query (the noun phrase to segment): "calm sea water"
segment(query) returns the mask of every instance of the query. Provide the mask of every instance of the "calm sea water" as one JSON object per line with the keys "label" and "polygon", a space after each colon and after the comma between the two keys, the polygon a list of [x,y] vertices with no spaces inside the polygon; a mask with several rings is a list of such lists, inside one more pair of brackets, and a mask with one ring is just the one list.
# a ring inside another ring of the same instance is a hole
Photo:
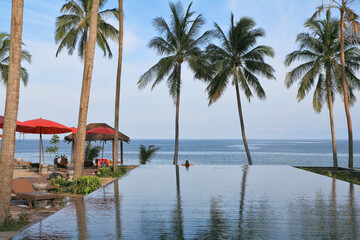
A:
{"label": "calm sea water", "polygon": [[[332,155],[331,140],[249,140],[249,146],[253,160],[254,165],[267,165],[332,166]],[[187,159],[192,163],[199,165],[242,165],[247,164],[247,160],[243,145],[241,140],[180,140],[179,153],[179,162],[184,163]],[[161,148],[154,156],[149,164],[172,164],[174,147],[174,140],[163,140],[156,139],[152,140],[133,140],[128,144],[124,143],[124,164],[130,165],[139,163],[139,148],[140,144],[147,145],[154,145]],[[17,140],[15,156],[26,161],[38,162],[39,156],[39,140]],[[338,159],[339,165],[345,167],[347,166],[348,146],[346,140],[337,140]],[[354,140],[354,167],[360,167],[360,140]],[[61,141],[59,144],[59,154],[71,155],[71,145]],[[111,141],[104,144],[104,158],[112,159]],[[49,154],[45,153],[45,162],[49,164],[54,164]],[[49,140],[44,140],[44,147],[50,146]],[[92,142],[92,144],[102,146],[102,142]]]}

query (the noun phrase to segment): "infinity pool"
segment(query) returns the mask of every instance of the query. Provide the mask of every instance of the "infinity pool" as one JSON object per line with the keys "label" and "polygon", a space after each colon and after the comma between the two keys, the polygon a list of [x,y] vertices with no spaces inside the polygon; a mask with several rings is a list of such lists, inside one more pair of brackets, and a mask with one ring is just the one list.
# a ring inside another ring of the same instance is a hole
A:
{"label": "infinity pool", "polygon": [[140,166],[118,180],[73,203],[56,213],[16,235],[13,239],[360,239],[360,187],[348,183],[287,166],[194,166],[189,168],[170,166],[152,166]]}

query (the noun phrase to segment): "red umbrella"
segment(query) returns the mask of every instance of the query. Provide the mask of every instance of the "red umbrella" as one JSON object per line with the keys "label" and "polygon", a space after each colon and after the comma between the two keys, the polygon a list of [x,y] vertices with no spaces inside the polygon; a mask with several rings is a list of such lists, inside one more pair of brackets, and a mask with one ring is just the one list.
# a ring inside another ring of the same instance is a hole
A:
{"label": "red umbrella", "polygon": [[52,121],[40,118],[39,119],[35,119],[22,122],[22,125],[29,127],[32,127],[32,129],[27,129],[27,131],[22,131],[26,133],[40,134],[39,153],[39,182],[40,184],[41,166],[41,158],[42,142],[42,134],[58,134],[72,132],[72,129],[69,128],[59,123]]}
{"label": "red umbrella", "polygon": [[[16,122],[16,131],[21,132],[26,131],[30,131],[34,128],[33,127],[25,126],[21,123],[23,122],[17,121]],[[2,116],[0,116],[0,128],[3,128],[4,121],[4,117]]]}

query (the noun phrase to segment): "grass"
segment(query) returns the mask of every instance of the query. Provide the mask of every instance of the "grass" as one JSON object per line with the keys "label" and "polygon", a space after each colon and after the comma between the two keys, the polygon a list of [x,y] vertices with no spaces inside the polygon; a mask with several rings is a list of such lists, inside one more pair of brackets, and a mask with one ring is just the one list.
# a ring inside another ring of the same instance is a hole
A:
{"label": "grass", "polygon": [[331,172],[326,172],[310,168],[300,167],[300,169],[301,169],[315,173],[330,177],[345,181],[350,183],[360,185],[360,180],[356,177],[353,176],[354,173],[346,172],[335,172],[337,173]]}

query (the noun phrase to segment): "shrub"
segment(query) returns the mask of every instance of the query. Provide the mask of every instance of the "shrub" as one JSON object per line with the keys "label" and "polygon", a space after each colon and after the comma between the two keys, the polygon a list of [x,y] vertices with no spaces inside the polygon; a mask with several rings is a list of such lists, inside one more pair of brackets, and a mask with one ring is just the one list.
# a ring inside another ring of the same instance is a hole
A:
{"label": "shrub", "polygon": [[18,220],[13,219],[11,214],[7,216],[2,226],[0,226],[0,231],[16,231],[20,229],[29,223],[29,219],[27,213],[24,211],[23,210],[19,216]]}
{"label": "shrub", "polygon": [[101,187],[101,180],[99,177],[95,176],[84,176],[73,181],[71,185],[72,192],[76,194],[84,194],[86,195],[96,190]]}
{"label": "shrub", "polygon": [[58,186],[59,188],[55,191],[60,192],[66,192],[76,194],[82,194],[86,195],[96,190],[101,187],[101,179],[98,178],[100,177],[94,176],[85,176],[80,178],[73,181],[69,181],[65,178],[59,177],[61,178],[52,179],[50,180],[50,184],[54,186]]}
{"label": "shrub", "polygon": [[100,177],[115,177],[113,178],[119,177],[125,174],[126,172],[126,171],[125,167],[119,167],[114,171],[113,172],[111,167],[101,167],[103,168],[99,168],[99,172],[96,174]]}

